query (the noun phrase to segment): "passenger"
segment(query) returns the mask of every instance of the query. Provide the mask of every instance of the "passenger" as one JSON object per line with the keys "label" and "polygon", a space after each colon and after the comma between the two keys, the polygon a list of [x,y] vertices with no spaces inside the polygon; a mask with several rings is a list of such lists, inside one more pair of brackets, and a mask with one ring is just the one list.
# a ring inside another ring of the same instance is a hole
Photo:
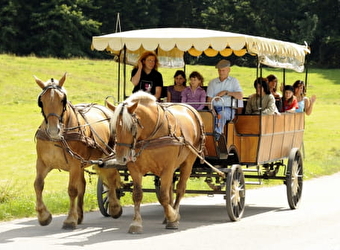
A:
{"label": "passenger", "polygon": [[[275,103],[278,110],[281,110],[282,108],[282,97],[281,93],[278,92],[277,84],[278,80],[276,76],[272,74],[267,76],[269,88],[270,88],[270,92],[271,92],[275,99]],[[281,90],[282,92],[282,89]]]}
{"label": "passenger", "polygon": [[296,112],[294,111],[298,108],[298,104],[297,99],[294,95],[294,89],[291,85],[287,85],[285,86],[284,87],[284,95],[282,99],[283,99],[283,107],[282,112]]}
{"label": "passenger", "polygon": [[278,80],[276,76],[272,74],[266,77],[268,81],[269,88],[272,95],[277,99],[282,97],[282,95],[278,92],[277,91],[277,84]]}
{"label": "passenger", "polygon": [[254,82],[254,88],[256,89],[256,93],[255,93],[249,97],[246,107],[245,114],[265,114],[270,115],[279,113],[275,104],[275,99],[273,95],[272,95],[266,78],[264,78],[258,77]]}
{"label": "passenger", "polygon": [[297,80],[293,85],[294,91],[294,95],[296,96],[298,104],[298,109],[296,109],[296,112],[304,112],[308,115],[312,114],[313,106],[316,100],[316,96],[314,95],[312,95],[309,99],[306,95],[306,90],[304,82],[300,80]]}
{"label": "passenger", "polygon": [[181,102],[181,95],[182,91],[186,88],[186,75],[184,71],[182,70],[178,70],[175,72],[174,79],[174,85],[170,86],[167,87],[167,100],[168,102],[179,103]]}
{"label": "passenger", "polygon": [[198,72],[197,71],[193,71],[189,76],[190,82],[190,86],[187,87],[182,91],[181,96],[181,102],[186,103],[188,103],[196,109],[201,110],[205,107],[206,103],[206,93],[204,89],[202,88],[204,79],[202,75]]}
{"label": "passenger", "polygon": [[210,82],[207,89],[207,101],[211,102],[213,98],[217,96],[222,98],[223,102],[219,100],[214,101],[213,106],[208,108],[214,112],[217,112],[220,119],[216,119],[216,123],[215,130],[217,136],[214,138],[218,139],[220,134],[222,134],[224,126],[226,122],[232,120],[234,116],[235,111],[232,107],[232,97],[238,100],[242,100],[243,96],[241,87],[237,79],[233,77],[229,76],[231,66],[230,61],[222,59],[224,60],[219,61],[216,67],[218,69],[218,73],[219,77],[212,80]]}
{"label": "passenger", "polygon": [[158,58],[154,52],[147,51],[142,54],[138,60],[137,65],[133,69],[131,75],[131,81],[134,86],[133,93],[134,93],[140,90],[147,92],[155,96],[158,100],[160,99],[163,85],[163,81],[162,74],[157,71],[159,64]]}

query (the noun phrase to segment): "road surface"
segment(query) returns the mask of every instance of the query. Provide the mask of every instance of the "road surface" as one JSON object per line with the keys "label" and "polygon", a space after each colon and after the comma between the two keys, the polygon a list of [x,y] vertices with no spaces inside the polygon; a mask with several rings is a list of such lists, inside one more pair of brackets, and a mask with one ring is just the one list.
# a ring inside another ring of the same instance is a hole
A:
{"label": "road surface", "polygon": [[36,249],[61,249],[65,250],[72,249],[135,249],[139,250],[184,249],[204,250],[211,249],[237,249],[241,250],[254,249],[265,249],[278,250],[282,249],[335,250],[340,250],[340,173],[334,175],[318,178],[304,182],[301,204],[297,210],[290,210],[288,205],[285,186],[263,187],[246,191],[246,206],[243,218],[238,222],[231,222],[228,217],[223,196],[219,195],[212,197],[204,196],[184,199],[182,203],[180,228],[176,230],[166,230],[161,223],[163,219],[163,212],[161,206],[157,204],[142,205],[142,211],[144,230],[143,234],[135,235],[128,234],[127,231],[133,215],[133,210],[131,206],[125,207],[122,217],[116,220],[104,217],[98,212],[85,213],[83,224],[73,231],[62,230],[61,225],[66,216],[55,216],[49,226],[41,227],[38,223],[36,218],[23,219],[0,223],[0,249]]}

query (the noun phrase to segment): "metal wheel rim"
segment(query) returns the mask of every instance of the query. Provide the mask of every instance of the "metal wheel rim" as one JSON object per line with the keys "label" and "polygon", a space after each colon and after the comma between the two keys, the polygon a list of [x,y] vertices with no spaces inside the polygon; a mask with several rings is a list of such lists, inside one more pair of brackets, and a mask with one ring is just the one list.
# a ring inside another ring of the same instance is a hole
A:
{"label": "metal wheel rim", "polygon": [[108,193],[109,189],[105,186],[100,178],[98,178],[97,189],[97,198],[98,204],[100,211],[103,216],[108,217],[110,216],[109,211],[109,202]]}
{"label": "metal wheel rim", "polygon": [[289,205],[291,209],[296,209],[300,203],[302,191],[303,183],[303,169],[302,156],[299,150],[297,149],[293,149],[289,157],[288,163],[287,176],[286,185],[287,183],[287,196]]}
{"label": "metal wheel rim", "polygon": [[245,185],[244,176],[241,167],[238,165],[233,165],[231,170],[229,174],[228,173],[227,182],[226,199],[228,215],[232,221],[236,221],[240,219],[242,216],[244,211],[245,205]]}

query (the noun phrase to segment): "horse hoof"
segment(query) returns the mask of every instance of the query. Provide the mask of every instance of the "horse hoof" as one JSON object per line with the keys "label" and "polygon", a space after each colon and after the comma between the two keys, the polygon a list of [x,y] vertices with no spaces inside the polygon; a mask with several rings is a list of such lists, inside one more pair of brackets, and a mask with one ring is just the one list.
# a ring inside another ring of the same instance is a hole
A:
{"label": "horse hoof", "polygon": [[162,223],[162,224],[166,225],[167,223],[167,219],[165,217]]}
{"label": "horse hoof", "polygon": [[49,214],[48,218],[44,220],[39,220],[39,224],[42,226],[46,226],[50,224],[52,220],[52,216],[53,215]]}
{"label": "horse hoof", "polygon": [[123,210],[121,206],[119,212],[113,215],[110,216],[115,219],[116,219],[120,217],[121,217],[121,216],[123,212]]}
{"label": "horse hoof", "polygon": [[129,229],[128,233],[133,234],[141,234],[143,230],[143,227],[141,226],[131,225]]}
{"label": "horse hoof", "polygon": [[79,218],[78,219],[77,223],[78,225],[82,223],[83,219],[83,217]]}
{"label": "horse hoof", "polygon": [[175,222],[167,222],[166,225],[166,229],[178,229],[179,225],[179,222],[177,221],[173,221]]}
{"label": "horse hoof", "polygon": [[64,223],[62,229],[68,230],[72,230],[76,229],[76,224],[74,223]]}

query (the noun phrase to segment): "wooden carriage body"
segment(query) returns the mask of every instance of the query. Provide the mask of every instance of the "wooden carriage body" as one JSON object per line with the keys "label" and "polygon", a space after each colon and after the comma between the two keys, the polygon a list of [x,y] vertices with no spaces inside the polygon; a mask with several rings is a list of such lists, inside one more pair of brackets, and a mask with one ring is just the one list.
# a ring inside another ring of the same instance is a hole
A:
{"label": "wooden carriage body", "polygon": [[211,111],[199,111],[204,123],[206,134],[206,155],[207,159],[225,159],[228,164],[229,155],[231,155],[230,164],[237,163],[243,165],[261,165],[270,162],[281,160],[288,157],[292,148],[301,148],[303,143],[304,123],[304,113],[284,113],[272,115],[248,115],[240,114],[235,117],[233,121],[229,122],[225,127],[225,142],[226,149],[220,148],[224,145],[214,139],[214,117]]}

